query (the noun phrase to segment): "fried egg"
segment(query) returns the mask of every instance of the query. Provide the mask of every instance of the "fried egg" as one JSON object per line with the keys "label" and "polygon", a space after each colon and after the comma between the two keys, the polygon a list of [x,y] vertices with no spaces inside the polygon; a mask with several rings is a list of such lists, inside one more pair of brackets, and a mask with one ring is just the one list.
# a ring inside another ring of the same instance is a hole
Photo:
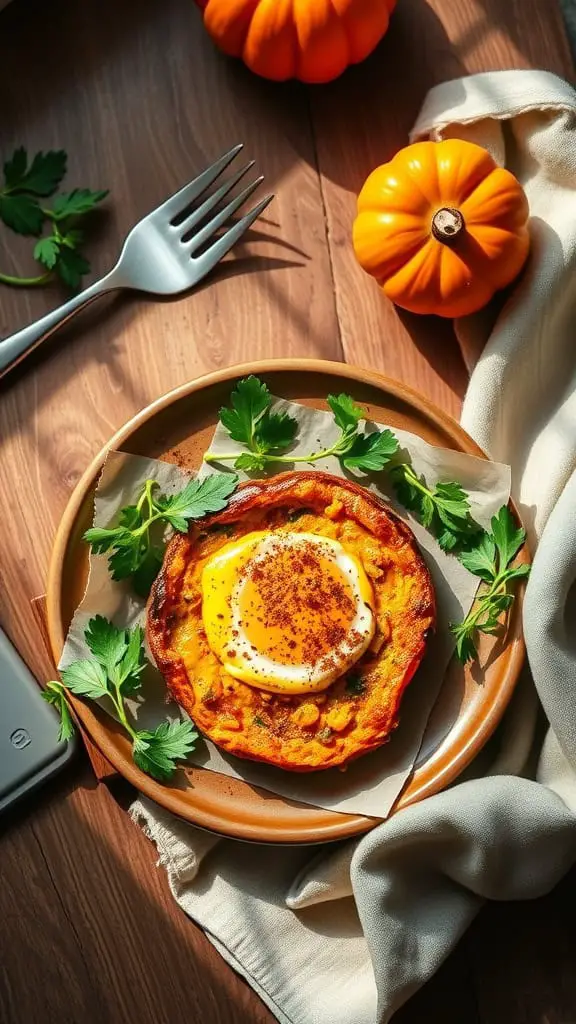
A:
{"label": "fried egg", "polygon": [[376,625],[372,587],[360,561],[335,540],[309,533],[260,531],[247,534],[239,540],[226,544],[205,564],[201,577],[203,623],[209,645],[229,675],[259,689],[277,693],[300,694],[324,690],[354,664],[368,648],[374,635]]}

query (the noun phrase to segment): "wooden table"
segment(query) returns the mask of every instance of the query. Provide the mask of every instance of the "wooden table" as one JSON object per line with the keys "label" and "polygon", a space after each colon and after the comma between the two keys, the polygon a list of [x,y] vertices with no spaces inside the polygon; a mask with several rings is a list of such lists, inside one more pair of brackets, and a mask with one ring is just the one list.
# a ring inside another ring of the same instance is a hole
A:
{"label": "wooden table", "polygon": [[[125,419],[164,391],[205,371],[252,358],[301,355],[340,359],[375,367],[421,389],[440,405],[457,415],[467,376],[448,323],[398,314],[354,265],[349,240],[355,193],[369,170],[403,144],[428,86],[479,69],[540,66],[572,78],[572,66],[556,0],[400,0],[389,35],[370,60],[325,89],[266,84],[214,52],[191,0],[51,0],[18,0],[0,15],[0,152],[5,158],[22,142],[31,150],[63,147],[69,152],[69,186],[110,187],[106,210],[94,218],[89,246],[95,273],[109,267],[129,225],[240,138],[278,198],[233,260],[199,292],[168,303],[134,297],[106,300],[46,346],[2,383],[0,403],[0,474],[3,496],[0,562],[1,621],[40,678],[50,672],[28,602],[43,591],[52,538],[69,493],[93,454]],[[151,846],[135,827],[106,787],[97,785],[84,757],[62,779],[4,821],[0,866],[0,1019],[8,1024],[180,1023],[239,1024],[271,1022],[271,1016],[173,902]],[[570,877],[552,895],[531,904],[489,906],[436,977],[396,1018],[406,1024],[424,1020],[446,1024],[556,1024],[576,1020],[576,977],[573,970],[575,876]],[[56,285],[46,290],[0,292],[0,337],[40,315],[63,298]],[[31,265],[29,240],[17,245],[3,234],[0,268],[22,273]]]}

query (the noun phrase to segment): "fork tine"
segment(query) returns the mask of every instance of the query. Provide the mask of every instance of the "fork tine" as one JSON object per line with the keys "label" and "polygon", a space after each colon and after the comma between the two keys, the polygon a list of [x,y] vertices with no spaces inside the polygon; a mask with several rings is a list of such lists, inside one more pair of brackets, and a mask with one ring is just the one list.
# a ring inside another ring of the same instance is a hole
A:
{"label": "fork tine", "polygon": [[203,204],[197,208],[181,223],[177,225],[177,230],[182,238],[187,233],[209,213],[235,186],[241,179],[254,165],[255,160],[250,161],[205,200]]}
{"label": "fork tine", "polygon": [[203,275],[207,273],[221,260],[259,216],[275,196],[271,194],[263,199],[248,213],[235,224],[207,250],[198,259]]}
{"label": "fork tine", "polygon": [[209,241],[216,231],[225,224],[228,219],[237,211],[262,182],[264,180],[263,176],[259,176],[256,180],[249,185],[238,194],[186,243],[191,255],[205,243]]}
{"label": "fork tine", "polygon": [[165,214],[170,220],[174,218],[203,193],[232,161],[243,148],[243,144],[241,142],[226,153],[197,177],[165,201],[155,212]]}

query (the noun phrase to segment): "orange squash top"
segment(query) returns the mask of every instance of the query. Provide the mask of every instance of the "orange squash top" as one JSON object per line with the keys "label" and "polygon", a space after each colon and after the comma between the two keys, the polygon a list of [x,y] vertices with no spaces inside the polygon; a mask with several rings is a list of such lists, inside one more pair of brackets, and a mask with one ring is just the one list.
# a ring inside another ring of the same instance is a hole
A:
{"label": "orange squash top", "polygon": [[385,34],[396,0],[196,0],[203,10],[206,29],[219,48],[228,55],[241,58],[252,71],[266,78],[278,81],[294,78],[310,83],[322,83],[336,78],[349,66],[365,59]]}

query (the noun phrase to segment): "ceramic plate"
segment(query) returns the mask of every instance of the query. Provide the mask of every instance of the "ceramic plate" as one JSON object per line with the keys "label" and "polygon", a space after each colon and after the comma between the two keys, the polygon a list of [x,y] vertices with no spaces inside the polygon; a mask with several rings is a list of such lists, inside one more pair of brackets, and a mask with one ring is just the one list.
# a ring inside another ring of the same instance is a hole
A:
{"label": "ceramic plate", "polygon": [[[51,560],[47,596],[48,624],[53,655],[57,663],[73,613],[80,601],[87,581],[88,552],[81,535],[92,523],[94,488],[109,448],[171,461],[192,470],[198,468],[217,421],[219,408],[227,403],[235,380],[252,372],[265,380],[273,394],[317,408],[326,408],[325,395],[344,390],[368,408],[368,418],[421,435],[427,442],[483,457],[483,453],[458,424],[411,389],[372,372],[344,364],[312,360],[277,360],[238,366],[202,377],[171,391],[130,420],[100,452],[75,489],[59,527]],[[366,832],[378,822],[361,815],[346,815],[293,802],[235,780],[195,766],[178,773],[180,781],[163,786],[138,770],[131,759],[129,742],[117,724],[96,707],[74,699],[74,707],[88,735],[116,769],[142,792],[163,807],[194,824],[237,839],[294,844],[333,841]],[[481,673],[477,666],[464,670],[453,658],[427,728],[414,772],[394,808],[401,808],[436,793],[453,781],[484,745],[502,716],[514,688],[525,655],[521,629],[521,600],[515,601],[506,639],[495,646],[480,647]]]}

